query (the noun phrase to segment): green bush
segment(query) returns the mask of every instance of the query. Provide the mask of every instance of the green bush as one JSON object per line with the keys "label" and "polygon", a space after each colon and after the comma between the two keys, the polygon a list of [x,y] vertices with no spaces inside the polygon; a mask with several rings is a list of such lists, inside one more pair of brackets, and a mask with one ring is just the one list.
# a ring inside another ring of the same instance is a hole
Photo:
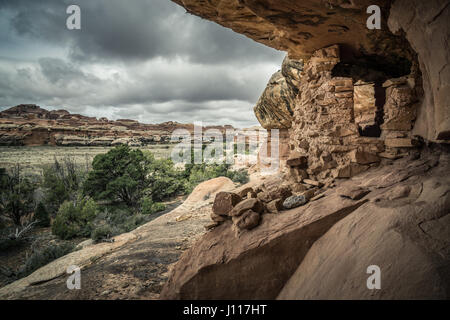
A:
{"label": "green bush", "polygon": [[125,224],[128,219],[133,215],[133,212],[128,208],[119,207],[117,208],[113,208],[106,219],[106,223],[107,222],[112,226],[116,226],[120,227],[121,225]]}
{"label": "green bush", "polygon": [[156,213],[166,210],[166,205],[163,203],[155,203],[153,207],[154,214],[155,213]]}
{"label": "green bush", "polygon": [[114,232],[110,225],[103,225],[94,229],[91,234],[91,238],[96,241],[101,241],[99,240],[107,239],[113,236],[114,234]]}
{"label": "green bush", "polygon": [[17,164],[11,171],[9,175],[4,168],[0,170],[0,215],[4,218],[9,220],[17,226],[21,226],[23,217],[29,214],[33,211],[35,204],[33,196],[36,189],[36,185],[21,174],[21,167]]}
{"label": "green bush", "polygon": [[183,171],[175,168],[171,159],[155,159],[151,153],[146,153],[146,156],[149,160],[150,165],[149,168],[149,184],[144,193],[153,200],[151,201],[159,202],[173,196],[179,195],[184,193]]}
{"label": "green bush", "polygon": [[153,212],[153,201],[150,199],[146,197],[141,200],[141,212],[144,214],[152,214]]}
{"label": "green bush", "polygon": [[227,177],[228,177],[234,182],[242,184],[245,184],[249,182],[249,176],[247,170],[243,169],[235,171],[230,171],[227,173]]}
{"label": "green bush", "polygon": [[83,186],[83,190],[85,194],[90,196],[97,200],[101,200],[120,201],[131,207],[138,203],[148,185],[147,177],[149,164],[146,158],[140,150],[132,150],[127,146],[123,145],[110,150],[108,153],[97,155],[94,159],[92,165],[93,169],[89,172],[86,180]]}
{"label": "green bush", "polygon": [[92,222],[96,216],[97,212],[97,206],[94,200],[89,198],[84,198],[76,201],[67,201],[63,203],[59,209],[52,226],[52,233],[62,239],[70,239],[76,237],[89,237],[92,230]]}
{"label": "green bush", "polygon": [[59,161],[55,158],[53,165],[44,169],[42,186],[44,190],[44,201],[48,210],[51,214],[55,214],[64,201],[72,200],[76,200],[79,188],[82,182],[85,173],[78,169],[75,164],[73,159],[66,157]]}
{"label": "green bush", "polygon": [[142,199],[141,204],[141,213],[144,214],[151,214],[159,212],[165,210],[166,208],[165,204],[157,202],[155,203],[150,199],[146,197]]}
{"label": "green bush", "polygon": [[121,230],[124,232],[129,232],[146,223],[147,221],[145,216],[140,214],[135,214],[127,219],[127,221],[121,226]]}
{"label": "green bush", "polygon": [[234,182],[244,184],[249,181],[248,172],[243,169],[236,171],[231,170],[231,165],[227,164],[221,164],[213,163],[209,164],[203,163],[201,164],[192,164],[186,165],[185,170],[185,174],[186,180],[184,185],[186,194],[191,193],[194,188],[199,184],[205,181],[216,178],[221,176],[230,178]]}
{"label": "green bush", "polygon": [[34,216],[35,220],[39,220],[38,221],[37,225],[43,227],[49,227],[50,225],[50,218],[48,213],[45,207],[41,201],[36,208]]}
{"label": "green bush", "polygon": [[93,170],[88,175],[83,187],[83,192],[97,200],[105,200],[124,203],[129,207],[134,207],[140,204],[143,197],[147,196],[153,201],[161,201],[166,198],[180,193],[183,189],[183,184],[180,170],[176,170],[171,160],[158,160],[150,153],[143,153],[140,149],[133,150],[129,147],[123,145],[110,150],[107,154],[96,155],[92,164]]}
{"label": "green bush", "polygon": [[65,243],[58,245],[51,245],[38,250],[33,253],[27,260],[20,273],[21,278],[30,274],[41,267],[59,258],[60,257],[72,252],[75,246],[70,243]]}
{"label": "green bush", "polygon": [[[123,205],[115,206],[105,206],[103,211],[97,214],[96,218],[91,223],[91,238],[96,241],[121,234],[127,232],[129,232],[146,223],[152,219],[151,214],[143,214],[135,212],[132,208],[127,207]],[[150,208],[152,211],[155,206],[155,203],[153,203]]]}

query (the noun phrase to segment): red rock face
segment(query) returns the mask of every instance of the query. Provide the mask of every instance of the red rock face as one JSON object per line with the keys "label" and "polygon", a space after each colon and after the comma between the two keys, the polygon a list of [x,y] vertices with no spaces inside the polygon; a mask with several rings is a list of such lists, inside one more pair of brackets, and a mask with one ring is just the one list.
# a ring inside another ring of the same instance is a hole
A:
{"label": "red rock face", "polygon": [[[49,111],[35,105],[19,105],[0,112],[0,145],[21,146],[55,145],[60,146],[113,146],[123,144],[134,146],[140,146],[159,143],[164,144],[170,143],[171,133],[178,129],[185,129],[192,133],[195,127],[191,124],[182,124],[172,121],[159,124],[143,124],[134,120],[124,119],[113,121],[103,118],[89,117],[77,114],[72,114],[65,110]],[[233,129],[233,126],[211,126],[203,129],[217,129],[223,133],[228,129]]]}
{"label": "red rock face", "polygon": [[228,216],[231,211],[235,205],[239,203],[242,199],[240,196],[234,193],[228,192],[221,192],[216,195],[216,196],[212,210],[217,215],[224,216]]}
{"label": "red rock face", "polygon": [[[450,282],[439,270],[447,270],[450,252],[448,246],[449,230],[450,181],[447,174],[450,163],[449,151],[436,150],[422,153],[419,160],[403,159],[395,162],[390,166],[375,168],[356,178],[342,181],[337,189],[329,188],[318,196],[310,199],[308,204],[277,213],[280,209],[275,202],[265,206],[269,209],[259,216],[252,209],[229,221],[222,221],[184,253],[172,270],[159,298],[166,299],[290,299],[447,299]],[[367,267],[375,263],[383,270],[382,290],[372,291],[367,289]],[[272,195],[278,179],[273,176],[272,181],[265,181],[262,188]],[[233,209],[237,212],[254,204],[256,200],[252,199],[240,203]],[[253,185],[255,191],[261,188]],[[312,196],[304,193],[305,198]]]}

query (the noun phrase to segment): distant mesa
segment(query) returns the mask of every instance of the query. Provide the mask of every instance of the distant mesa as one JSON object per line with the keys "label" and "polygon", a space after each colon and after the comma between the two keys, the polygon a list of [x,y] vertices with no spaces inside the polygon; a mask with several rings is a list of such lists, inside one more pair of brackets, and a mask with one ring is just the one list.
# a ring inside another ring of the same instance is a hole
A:
{"label": "distant mesa", "polygon": [[[110,120],[105,117],[89,117],[79,114],[72,114],[66,110],[55,110],[49,111],[33,104],[21,104],[0,112],[0,146],[39,146],[43,145],[64,146],[114,146],[124,144],[132,146],[142,146],[154,144],[169,144],[172,132],[178,129],[185,129],[192,133],[194,129],[193,124],[186,124],[170,121],[159,124],[143,124],[135,120],[127,119]],[[228,129],[233,129],[232,125],[204,127],[207,129],[217,129],[224,133]]]}

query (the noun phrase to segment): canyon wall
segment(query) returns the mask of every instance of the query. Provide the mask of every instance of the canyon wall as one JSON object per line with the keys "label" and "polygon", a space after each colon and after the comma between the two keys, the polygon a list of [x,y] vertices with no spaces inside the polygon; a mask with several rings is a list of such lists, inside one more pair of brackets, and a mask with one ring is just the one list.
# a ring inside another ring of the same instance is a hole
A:
{"label": "canyon wall", "polygon": [[450,27],[450,1],[442,0],[423,1],[419,0],[396,0],[391,9],[388,23],[391,31],[397,34],[404,34],[416,53],[417,51],[423,80],[424,96],[421,102],[414,133],[430,140],[450,140],[450,53],[449,49]]}
{"label": "canyon wall", "polygon": [[[135,120],[121,119],[115,121],[102,118],[89,117],[78,114],[72,114],[65,110],[59,110],[49,111],[35,105],[19,105],[0,112],[0,146],[38,146],[45,145],[68,146],[115,146],[119,145],[140,146],[171,143],[171,135],[176,130],[186,130],[193,135],[194,129],[194,124],[183,124],[175,122],[167,122],[159,124],[142,124]],[[202,128],[206,130],[210,129],[218,130],[224,135],[228,129],[235,129],[231,126],[211,126]]]}

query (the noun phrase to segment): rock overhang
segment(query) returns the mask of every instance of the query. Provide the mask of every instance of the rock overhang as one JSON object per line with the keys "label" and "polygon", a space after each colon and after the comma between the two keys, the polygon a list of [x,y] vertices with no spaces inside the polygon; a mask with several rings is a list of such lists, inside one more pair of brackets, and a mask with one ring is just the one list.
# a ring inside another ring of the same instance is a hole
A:
{"label": "rock overhang", "polygon": [[[293,0],[218,0],[214,1],[180,0],[172,0],[182,6],[190,13],[215,22],[236,32],[243,34],[256,41],[278,50],[288,51],[290,57],[297,59],[307,59],[317,50],[335,44],[342,44],[367,54],[380,54],[392,52],[402,55],[400,37],[393,35],[387,27],[387,19],[392,0],[327,0],[305,0],[300,2]],[[366,9],[372,5],[378,5],[381,9],[383,27],[379,30],[369,30],[366,23],[369,16]]]}
{"label": "rock overhang", "polygon": [[[368,58],[379,61],[386,60],[388,66],[399,65],[401,70],[411,68],[411,73],[424,76],[417,82],[423,89],[416,123],[412,131],[427,140],[436,141],[449,139],[450,123],[448,80],[450,76],[448,42],[450,26],[450,8],[448,0],[436,0],[426,4],[419,0],[306,0],[302,1],[286,0],[171,0],[185,8],[187,12],[215,22],[234,31],[275,49],[286,51],[290,59],[307,61],[317,50],[333,45],[339,45],[341,49],[341,56],[344,61],[348,55],[353,59]],[[262,126],[288,128],[289,113],[283,112],[279,115],[263,110],[262,114],[274,115],[273,119],[263,119]],[[381,8],[381,29],[370,30],[367,26],[367,21],[371,14],[367,9],[375,4]],[[278,125],[273,122],[278,118],[282,119]]]}

